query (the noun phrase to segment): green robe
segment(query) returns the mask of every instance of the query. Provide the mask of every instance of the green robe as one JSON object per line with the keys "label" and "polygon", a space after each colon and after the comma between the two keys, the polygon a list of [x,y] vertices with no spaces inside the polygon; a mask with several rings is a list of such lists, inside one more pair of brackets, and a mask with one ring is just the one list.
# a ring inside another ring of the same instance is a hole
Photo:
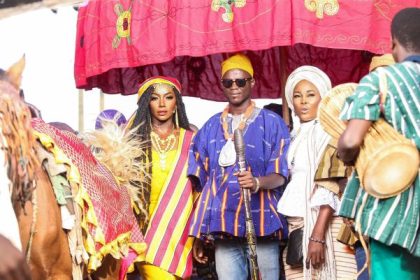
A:
{"label": "green robe", "polygon": [[[420,185],[418,173],[413,185],[399,195],[385,199],[380,199],[370,196],[361,188],[357,172],[354,172],[349,181],[342,199],[340,215],[352,218],[356,218],[363,200],[367,200],[360,218],[362,233],[373,239],[387,245],[397,245],[407,250],[412,255],[420,258]],[[415,143],[419,150],[420,144],[420,64],[406,61],[383,69],[386,74],[388,85],[387,97],[384,106],[384,117],[396,130]],[[354,95],[348,98],[343,108],[341,116],[343,120],[360,119],[375,121],[380,117],[379,79],[378,70],[364,77],[357,88]]]}

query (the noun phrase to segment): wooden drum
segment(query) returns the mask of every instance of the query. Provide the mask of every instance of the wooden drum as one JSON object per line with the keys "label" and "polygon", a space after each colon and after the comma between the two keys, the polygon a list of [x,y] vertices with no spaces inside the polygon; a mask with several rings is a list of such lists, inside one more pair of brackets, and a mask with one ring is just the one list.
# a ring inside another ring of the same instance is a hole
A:
{"label": "wooden drum", "polygon": [[[355,166],[358,173],[361,184],[367,193],[375,197],[380,198],[385,198],[394,196],[402,192],[410,186],[418,174],[420,161],[419,153],[416,146],[408,139],[399,133],[383,119],[374,122],[366,135],[357,160]],[[349,83],[337,86],[333,88],[329,95],[323,98],[319,110],[319,117],[321,124],[327,133],[337,140],[345,128],[345,123],[339,119],[339,115],[347,97],[353,94],[357,84]]]}

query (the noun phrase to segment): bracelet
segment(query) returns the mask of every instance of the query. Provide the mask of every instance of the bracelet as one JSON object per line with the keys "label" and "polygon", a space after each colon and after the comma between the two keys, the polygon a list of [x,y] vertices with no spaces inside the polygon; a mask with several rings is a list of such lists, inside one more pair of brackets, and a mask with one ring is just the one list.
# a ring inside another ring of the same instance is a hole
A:
{"label": "bracelet", "polygon": [[319,240],[312,237],[309,237],[309,240],[315,242],[320,243],[324,245],[325,245],[326,241],[325,243],[325,240]]}
{"label": "bracelet", "polygon": [[260,188],[260,182],[258,177],[254,177],[253,179],[254,179],[256,187],[254,191],[251,192],[254,193],[254,194],[258,192]]}

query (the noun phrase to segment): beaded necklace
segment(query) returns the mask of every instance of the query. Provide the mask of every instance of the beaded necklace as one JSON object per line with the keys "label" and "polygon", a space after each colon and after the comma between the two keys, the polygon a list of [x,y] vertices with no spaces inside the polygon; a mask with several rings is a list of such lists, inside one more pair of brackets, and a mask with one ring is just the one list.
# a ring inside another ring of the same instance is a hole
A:
{"label": "beaded necklace", "polygon": [[[238,129],[242,130],[245,128],[246,122],[249,118],[253,112],[255,107],[255,102],[251,100],[251,104],[246,108],[245,113],[241,115],[241,119],[239,124]],[[231,139],[233,138],[233,134],[229,134],[228,130],[227,115],[228,117],[229,108],[229,104],[224,110],[221,116],[222,121],[222,125],[224,133],[224,136],[226,140]]]}
{"label": "beaded necklace", "polygon": [[[233,141],[233,135],[228,133],[228,127],[227,118],[229,109],[228,105],[223,112],[221,116],[223,130],[226,141],[220,152],[218,162],[220,166],[225,167],[233,165],[236,161],[236,154],[235,147]],[[247,108],[244,114],[241,114],[239,124],[237,129],[243,130],[245,128],[246,122],[250,117],[255,107],[255,104],[252,100],[251,103]],[[234,129],[232,126],[232,132]]]}
{"label": "beaded necklace", "polygon": [[177,141],[177,139],[174,132],[173,132],[163,140],[156,132],[152,131],[150,135],[151,137],[152,146],[157,152],[159,156],[160,165],[162,170],[166,170],[166,165],[167,153],[175,148],[175,145]]}

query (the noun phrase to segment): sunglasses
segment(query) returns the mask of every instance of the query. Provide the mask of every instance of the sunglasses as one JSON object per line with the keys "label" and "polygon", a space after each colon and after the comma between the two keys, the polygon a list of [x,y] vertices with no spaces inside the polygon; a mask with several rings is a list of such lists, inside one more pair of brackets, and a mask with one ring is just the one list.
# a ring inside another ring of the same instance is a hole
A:
{"label": "sunglasses", "polygon": [[226,88],[231,88],[234,82],[239,88],[245,87],[247,81],[252,81],[253,78],[241,78],[239,79],[234,79],[236,80],[230,79],[222,79],[221,81],[222,85]]}

